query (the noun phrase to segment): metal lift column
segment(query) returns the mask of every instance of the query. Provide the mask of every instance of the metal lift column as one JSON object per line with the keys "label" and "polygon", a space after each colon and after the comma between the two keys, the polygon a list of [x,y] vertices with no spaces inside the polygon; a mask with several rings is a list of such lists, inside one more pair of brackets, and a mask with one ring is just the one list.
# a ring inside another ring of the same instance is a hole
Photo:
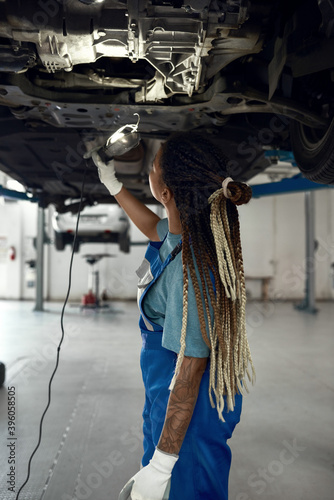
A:
{"label": "metal lift column", "polygon": [[37,253],[36,264],[36,299],[34,311],[43,311],[43,293],[44,271],[44,234],[45,214],[44,209],[39,206],[38,208],[37,231],[37,236],[36,249]]}
{"label": "metal lift column", "polygon": [[305,296],[302,302],[294,307],[297,309],[302,310],[313,314],[317,312],[315,305],[315,252],[316,248],[315,231],[315,191],[309,191],[305,193],[305,211],[306,233],[306,269]]}

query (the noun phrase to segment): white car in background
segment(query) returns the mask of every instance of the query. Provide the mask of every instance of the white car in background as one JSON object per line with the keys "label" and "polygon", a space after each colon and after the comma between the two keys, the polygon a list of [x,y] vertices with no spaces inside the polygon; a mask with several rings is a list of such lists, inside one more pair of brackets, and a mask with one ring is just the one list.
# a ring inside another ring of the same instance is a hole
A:
{"label": "white car in background", "polygon": [[[104,204],[84,208],[81,212],[78,231],[74,250],[77,251],[82,243],[117,243],[121,252],[129,253],[130,249],[130,236],[129,232],[130,226],[129,219],[123,210],[117,205],[110,205]],[[77,218],[77,214],[69,212],[63,213],[54,212],[52,220],[52,224],[54,232],[54,242],[57,250],[64,250],[65,246],[69,244],[73,244]]]}

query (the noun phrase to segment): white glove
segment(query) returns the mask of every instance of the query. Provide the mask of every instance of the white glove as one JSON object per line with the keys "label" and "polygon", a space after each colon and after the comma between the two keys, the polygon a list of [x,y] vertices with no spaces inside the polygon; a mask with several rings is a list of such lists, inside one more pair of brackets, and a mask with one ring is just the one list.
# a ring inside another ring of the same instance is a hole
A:
{"label": "white glove", "polygon": [[134,476],[129,480],[120,493],[118,500],[168,500],[170,489],[171,475],[173,468],[179,457],[178,456],[163,452],[156,448],[152,458],[147,466],[143,468]]}
{"label": "white glove", "polygon": [[115,171],[114,160],[110,160],[108,163],[104,163],[96,150],[92,155],[93,160],[98,169],[99,177],[102,183],[106,186],[109,191],[111,195],[116,196],[121,190],[123,185],[116,177]]}

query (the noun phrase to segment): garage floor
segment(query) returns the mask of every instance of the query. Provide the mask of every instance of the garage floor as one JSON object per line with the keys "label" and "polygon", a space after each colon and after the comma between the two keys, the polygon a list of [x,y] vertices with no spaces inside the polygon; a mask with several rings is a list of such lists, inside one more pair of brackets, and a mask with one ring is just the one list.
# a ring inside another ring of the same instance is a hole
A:
{"label": "garage floor", "polygon": [[[334,434],[333,430],[334,404],[334,303],[318,303],[319,312],[316,316],[296,311],[290,303],[263,304],[253,302],[248,304],[249,337],[257,372],[257,383],[245,400],[242,420],[230,442],[233,458],[230,480],[230,500],[334,500]],[[138,314],[135,302],[112,302],[111,310],[95,313],[68,306],[65,318],[65,337],[58,371],[53,382],[51,407],[45,416],[42,443],[32,462],[30,480],[20,495],[20,500],[117,500],[122,485],[138,470],[141,454],[141,415],[143,392],[138,361],[140,342],[137,326]],[[29,456],[37,444],[39,421],[46,404],[48,380],[54,368],[57,344],[61,336],[60,323],[61,304],[45,304],[45,312],[33,312],[33,303],[2,301],[0,305],[0,360],[7,365],[7,379],[0,393],[0,474],[1,500],[15,500],[15,494],[8,490],[10,478],[15,482],[16,493],[26,476]],[[14,387],[16,402],[16,423],[15,436],[9,436],[7,428],[7,387]],[[8,462],[11,452],[15,462],[15,472]]]}

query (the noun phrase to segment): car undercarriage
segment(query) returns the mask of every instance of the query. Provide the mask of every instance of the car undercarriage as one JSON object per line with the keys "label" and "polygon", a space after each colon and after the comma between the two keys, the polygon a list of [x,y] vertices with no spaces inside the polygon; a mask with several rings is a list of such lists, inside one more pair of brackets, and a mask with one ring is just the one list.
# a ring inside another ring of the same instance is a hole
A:
{"label": "car undercarriage", "polygon": [[84,168],[88,169],[83,205],[110,202],[110,197],[99,181],[93,164],[87,166],[82,155],[101,144],[119,127],[136,121],[134,114],[139,113],[141,143],[136,149],[116,159],[116,169],[121,180],[141,201],[152,202],[147,179],[151,162],[162,140],[175,131],[199,131],[218,144],[230,159],[229,174],[235,179],[247,181],[271,165],[264,151],[279,149],[293,151],[299,168],[307,178],[320,183],[334,183],[333,106],[334,30],[334,6],[331,0],[284,1],[228,0],[221,1],[143,0],[41,0],[37,1],[2,0],[0,6],[0,169],[19,181],[38,198],[41,206],[55,205],[59,213],[76,209]]}

